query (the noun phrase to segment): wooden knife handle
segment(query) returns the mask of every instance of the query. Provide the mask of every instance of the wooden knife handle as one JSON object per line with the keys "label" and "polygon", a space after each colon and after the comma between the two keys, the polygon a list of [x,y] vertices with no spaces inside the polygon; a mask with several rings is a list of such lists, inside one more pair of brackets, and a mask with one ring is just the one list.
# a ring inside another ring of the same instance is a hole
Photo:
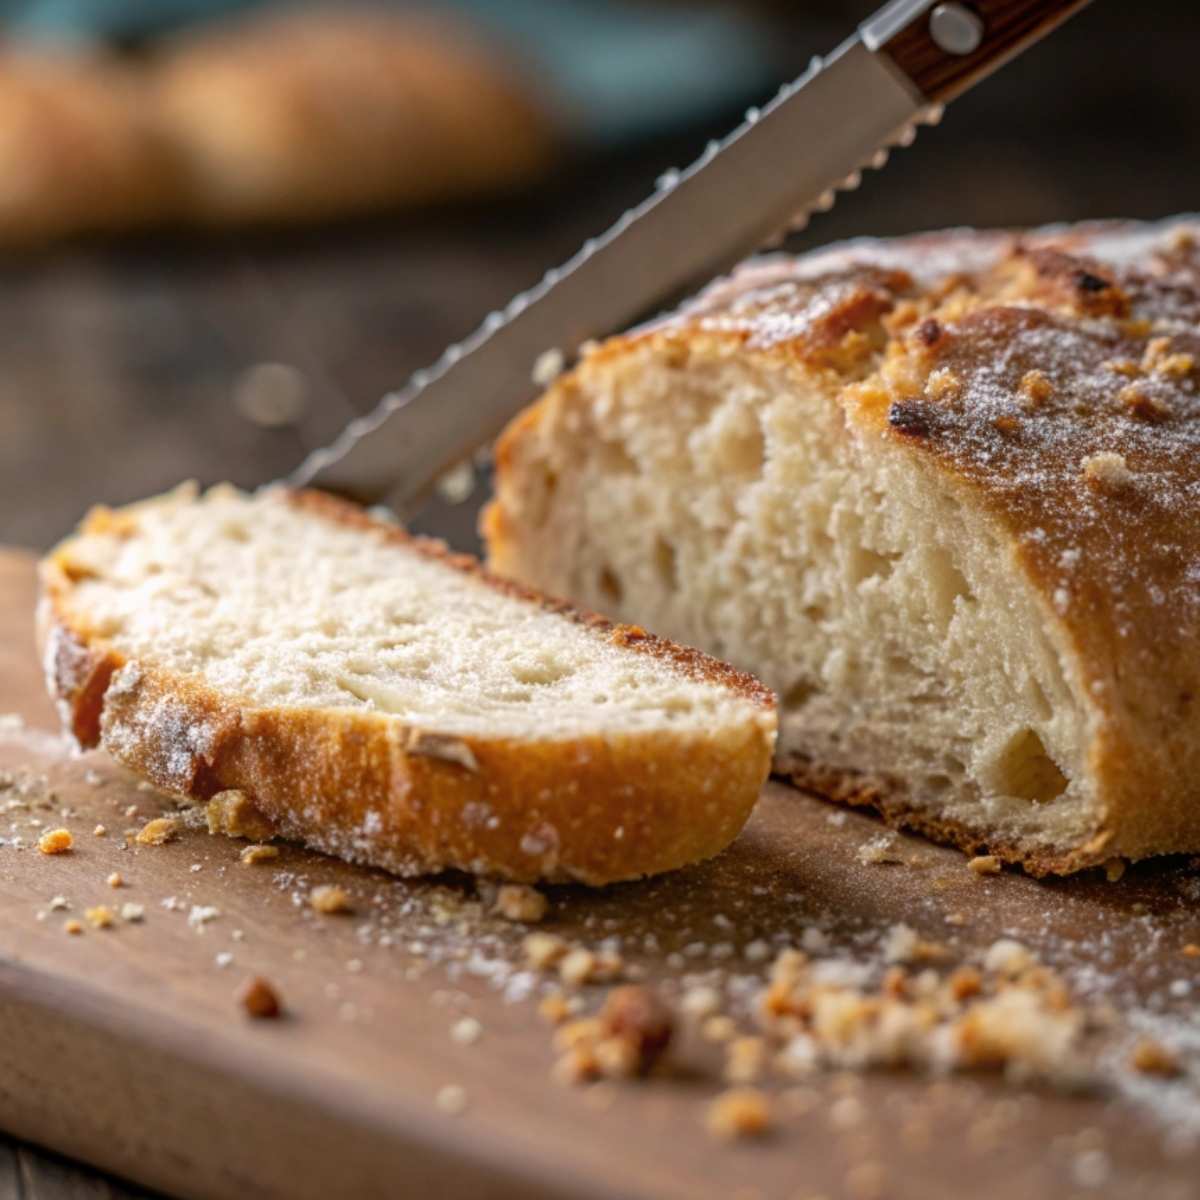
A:
{"label": "wooden knife handle", "polygon": [[[928,100],[938,102],[950,100],[1036,41],[1088,4],[1091,0],[963,0],[959,3],[933,4],[923,14],[882,43],[879,48]],[[946,49],[965,30],[973,25],[982,32],[977,46],[964,53]]]}

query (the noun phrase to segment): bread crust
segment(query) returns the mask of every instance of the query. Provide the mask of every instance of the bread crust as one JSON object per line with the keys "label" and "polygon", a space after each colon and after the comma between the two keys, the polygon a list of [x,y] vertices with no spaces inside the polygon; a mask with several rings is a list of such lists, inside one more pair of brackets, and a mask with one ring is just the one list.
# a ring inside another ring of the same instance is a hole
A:
{"label": "bread crust", "polygon": [[[652,874],[712,856],[733,840],[749,815],[769,768],[775,728],[773,696],[759,682],[707,657],[491,576],[476,561],[376,520],[352,505],[318,493],[293,493],[287,502],[319,519],[374,532],[467,574],[496,591],[539,605],[688,674],[729,689],[753,705],[759,717],[713,736],[657,731],[540,742],[443,734],[365,710],[255,707],[194,680],[125,658],[72,607],[70,539],[42,562],[39,631],[49,689],[62,709],[64,724],[83,746],[101,746],[126,766],[171,794],[200,801],[228,788],[242,789],[284,836],[335,855],[407,875],[458,869],[523,881],[578,881],[595,885]],[[99,510],[82,529],[122,519],[122,514]]]}
{"label": "bread crust", "polygon": [[777,256],[748,264],[666,318],[601,344],[509,428],[498,446],[498,498],[483,519],[491,564],[501,572],[520,571],[522,529],[506,510],[504,496],[529,490],[523,453],[553,405],[574,403],[588,372],[649,345],[678,357],[745,354],[829,381],[851,432],[904,457],[997,529],[1012,563],[1038,599],[1046,631],[1087,723],[1094,827],[1074,846],[1015,845],[920,813],[896,782],[869,785],[816,765],[780,760],[776,767],[818,792],[879,808],[888,818],[972,850],[981,845],[1037,874],[1069,872],[1111,858],[1200,851],[1200,526],[1194,514],[1200,483],[1200,221],[1180,218],[1159,224],[1101,223],[1021,233],[954,231],[883,242],[864,240],[797,258]]}

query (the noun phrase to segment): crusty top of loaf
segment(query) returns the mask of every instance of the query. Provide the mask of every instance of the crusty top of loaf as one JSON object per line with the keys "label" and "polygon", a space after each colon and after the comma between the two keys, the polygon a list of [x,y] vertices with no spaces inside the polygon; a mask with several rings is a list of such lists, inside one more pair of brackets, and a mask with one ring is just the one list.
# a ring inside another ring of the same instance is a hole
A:
{"label": "crusty top of loaf", "polygon": [[773,256],[747,264],[672,315],[592,351],[598,361],[644,339],[670,339],[694,351],[698,345],[764,356],[767,362],[821,373],[845,411],[848,427],[870,443],[900,451],[997,519],[1019,564],[1036,583],[1073,662],[1065,662],[1113,735],[1099,753],[1126,756],[1144,744],[1115,734],[1154,727],[1165,779],[1190,762],[1200,684],[1200,394],[1200,217],[1154,224],[1101,223],[1020,233],[955,231],[887,241],[858,241],[802,257]]}

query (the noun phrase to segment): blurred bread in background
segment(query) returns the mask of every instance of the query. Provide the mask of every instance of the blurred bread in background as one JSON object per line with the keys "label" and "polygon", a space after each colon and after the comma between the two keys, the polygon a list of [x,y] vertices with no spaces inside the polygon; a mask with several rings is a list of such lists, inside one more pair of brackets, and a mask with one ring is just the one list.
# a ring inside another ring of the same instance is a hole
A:
{"label": "blurred bread in background", "polygon": [[0,246],[36,244],[71,234],[113,232],[161,220],[175,205],[178,189],[170,155],[146,106],[137,75],[111,56],[62,50],[23,52],[9,46],[0,55]]}
{"label": "blurred bread in background", "polygon": [[288,9],[249,16],[186,33],[138,58],[11,46],[0,55],[0,247],[16,248],[77,235],[165,225],[283,225],[462,198],[520,186],[537,178],[551,162],[554,142],[550,117],[521,86],[502,53],[478,40],[470,28],[425,15],[341,7]]}
{"label": "blurred bread in background", "polygon": [[522,91],[504,62],[460,25],[379,11],[328,9],[254,17],[187,37],[165,53],[151,71],[150,99],[184,177],[187,216],[203,223],[288,222],[345,215],[396,205],[427,203],[519,185],[537,176],[549,161],[550,139],[546,119]]}

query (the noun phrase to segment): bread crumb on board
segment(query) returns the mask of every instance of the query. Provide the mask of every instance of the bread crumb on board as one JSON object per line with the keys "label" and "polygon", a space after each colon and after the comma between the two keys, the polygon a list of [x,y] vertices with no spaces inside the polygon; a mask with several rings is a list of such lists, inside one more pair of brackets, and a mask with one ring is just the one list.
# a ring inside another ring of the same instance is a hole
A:
{"label": "bread crumb on board", "polygon": [[559,936],[543,932],[537,932],[527,935],[522,944],[524,956],[529,966],[536,970],[543,971],[548,970],[555,966],[568,952],[567,943]]}
{"label": "bread crumb on board", "polygon": [[478,1041],[483,1033],[483,1026],[476,1018],[469,1016],[460,1018],[451,1028],[450,1033],[451,1040],[460,1045],[471,1045]]}
{"label": "bread crumb on board", "polygon": [[313,888],[309,896],[310,906],[316,911],[327,915],[350,914],[353,910],[349,894],[342,887],[335,885],[320,885]]}
{"label": "bread crumb on board", "polygon": [[524,884],[506,884],[499,887],[494,904],[494,911],[509,921],[532,924],[541,921],[546,915],[548,908],[548,901],[545,895],[537,889]]}
{"label": "bread crumb on board", "polygon": [[269,841],[277,835],[275,827],[269,819],[259,811],[244,791],[231,789],[219,792],[210,799],[205,808],[205,815],[208,832],[212,835],[218,834],[260,842]]}
{"label": "bread crumb on board", "polygon": [[136,834],[134,839],[139,845],[159,846],[164,844],[176,836],[179,828],[179,821],[172,817],[160,817],[149,820]]}
{"label": "bread crumb on board", "polygon": [[84,927],[81,921],[76,918],[70,918],[65,921],[63,925],[64,932],[70,935],[78,935],[84,933]]}
{"label": "bread crumb on board", "polygon": [[647,1076],[665,1056],[674,1036],[674,1019],[671,1010],[656,993],[640,985],[625,985],[611,990],[597,1015],[561,1025],[554,1037],[554,1044],[560,1055],[552,1069],[552,1076],[561,1083],[584,1083],[600,1078],[634,1078]]}
{"label": "bread crumb on board", "polygon": [[70,852],[73,846],[73,836],[67,828],[56,828],[42,833],[38,840],[38,850],[45,855],[56,855]]}
{"label": "bread crumb on board", "polygon": [[280,854],[279,848],[273,845],[261,844],[254,844],[243,849],[239,857],[240,862],[245,865],[255,865],[278,858]]}
{"label": "bread crumb on board", "polygon": [[238,1002],[249,1017],[256,1019],[271,1019],[279,1017],[282,1011],[282,1005],[276,990],[267,980],[260,976],[255,976],[246,981],[238,991]]}
{"label": "bread crumb on board", "polygon": [[967,864],[969,870],[978,875],[986,875],[997,874],[1002,870],[1000,861],[995,855],[979,855],[970,859]]}
{"label": "bread crumb on board", "polygon": [[760,1137],[769,1131],[772,1123],[770,1103],[766,1093],[754,1087],[736,1087],[723,1092],[714,1099],[708,1108],[705,1121],[706,1127],[711,1135],[722,1140],[733,1140]]}
{"label": "bread crumb on board", "polygon": [[98,929],[107,929],[113,926],[116,918],[112,909],[104,904],[87,908],[84,914],[85,918],[92,927]]}
{"label": "bread crumb on board", "polygon": [[1181,1067],[1178,1056],[1160,1042],[1151,1038],[1141,1038],[1135,1045],[1130,1055],[1129,1062],[1131,1067],[1140,1074],[1154,1075],[1166,1078],[1172,1078],[1181,1074]]}

